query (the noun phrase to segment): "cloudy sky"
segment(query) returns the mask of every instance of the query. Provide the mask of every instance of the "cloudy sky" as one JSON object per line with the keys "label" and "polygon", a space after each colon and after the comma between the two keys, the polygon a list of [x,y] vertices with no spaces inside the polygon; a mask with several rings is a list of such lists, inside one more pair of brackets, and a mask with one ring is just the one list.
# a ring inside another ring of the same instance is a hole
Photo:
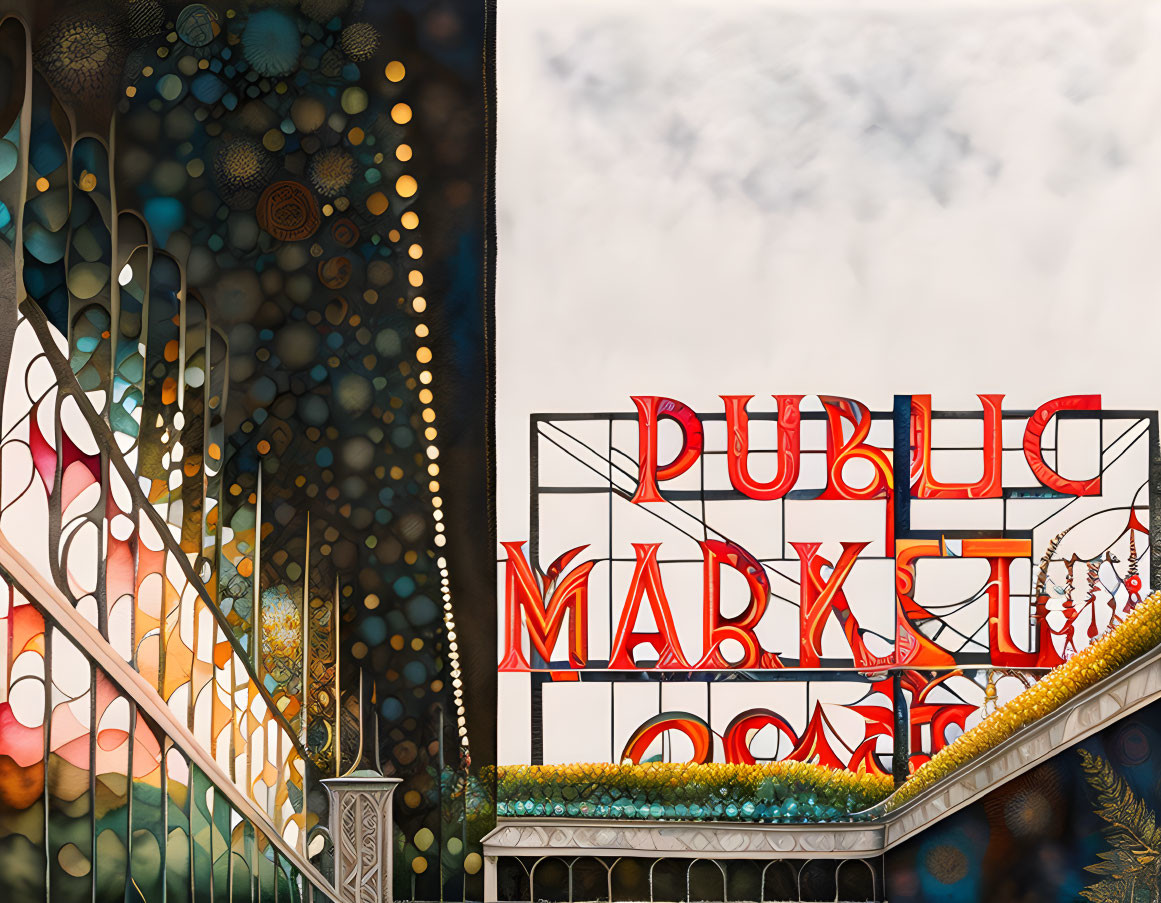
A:
{"label": "cloudy sky", "polygon": [[1110,385],[1110,352],[1144,361],[1160,306],[1151,302],[1161,279],[1161,115],[1161,6],[1158,2],[838,4],[811,2],[552,2],[510,0],[499,20],[499,318],[501,379],[521,383],[537,372],[537,400],[567,408],[622,399],[632,391],[805,391],[966,391],[1073,388],[1089,391]]}

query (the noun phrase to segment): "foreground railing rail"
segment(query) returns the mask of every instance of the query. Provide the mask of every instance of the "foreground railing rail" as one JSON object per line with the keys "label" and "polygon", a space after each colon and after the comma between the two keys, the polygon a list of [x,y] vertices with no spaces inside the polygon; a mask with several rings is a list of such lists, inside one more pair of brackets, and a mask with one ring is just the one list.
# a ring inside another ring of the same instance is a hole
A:
{"label": "foreground railing rail", "polygon": [[27,839],[43,847],[45,899],[76,891],[78,883],[124,884],[129,899],[166,899],[198,899],[205,893],[233,900],[310,901],[339,899],[327,880],[270,824],[268,816],[233,782],[139,673],[117,656],[102,635],[0,535],[0,628],[5,636],[2,715],[4,722],[0,745],[20,769],[24,785],[33,787],[21,811],[9,792],[0,813],[12,822],[21,815],[44,828]]}

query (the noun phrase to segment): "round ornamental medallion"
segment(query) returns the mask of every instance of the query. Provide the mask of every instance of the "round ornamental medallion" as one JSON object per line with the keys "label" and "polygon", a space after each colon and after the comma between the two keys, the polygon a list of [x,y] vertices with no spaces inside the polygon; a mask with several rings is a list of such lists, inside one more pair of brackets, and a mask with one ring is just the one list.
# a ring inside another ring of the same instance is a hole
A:
{"label": "round ornamental medallion", "polygon": [[273,183],[265,189],[259,199],[256,212],[259,225],[275,238],[285,241],[296,241],[308,238],[314,234],[320,223],[320,213],[313,194],[303,185],[290,179]]}
{"label": "round ornamental medallion", "polygon": [[347,257],[334,257],[319,263],[318,270],[318,276],[323,285],[330,290],[337,290],[342,288],[349,282],[351,275],[351,264]]}
{"label": "round ornamental medallion", "polygon": [[351,219],[344,217],[335,221],[332,226],[332,236],[335,241],[343,247],[348,248],[352,247],[357,241],[359,237],[359,230]]}
{"label": "round ornamental medallion", "polygon": [[216,14],[204,4],[195,3],[187,6],[179,13],[175,25],[175,29],[179,38],[185,43],[193,47],[201,47],[210,43],[219,32],[220,28]]}

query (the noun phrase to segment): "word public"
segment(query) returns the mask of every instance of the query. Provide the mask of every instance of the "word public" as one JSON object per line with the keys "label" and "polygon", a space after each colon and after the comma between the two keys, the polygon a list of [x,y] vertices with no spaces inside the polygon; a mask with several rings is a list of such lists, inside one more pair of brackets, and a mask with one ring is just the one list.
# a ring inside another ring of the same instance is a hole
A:
{"label": "word public", "polygon": [[[910,535],[905,515],[908,499],[994,499],[1004,497],[1002,423],[1015,415],[1002,409],[1003,395],[982,395],[982,475],[972,483],[940,482],[931,466],[933,409],[930,395],[896,396],[892,418],[897,447],[883,448],[868,442],[873,416],[865,404],[849,398],[821,395],[825,433],[826,485],[811,497],[820,499],[886,502],[886,554],[895,560],[896,635],[889,655],[873,655],[867,648],[842,586],[869,542],[841,542],[841,554],[832,562],[821,553],[821,542],[791,542],[800,567],[800,633],[796,650],[776,652],[764,649],[756,633],[770,598],[770,581],[761,562],[735,542],[711,539],[699,542],[703,559],[702,644],[696,653],[681,646],[664,584],[657,543],[633,543],[635,565],[612,639],[608,661],[590,664],[588,650],[588,582],[596,561],[577,561],[586,546],[564,552],[542,573],[526,558],[524,541],[501,542],[505,552],[505,626],[500,671],[604,669],[681,671],[820,667],[822,630],[832,614],[839,619],[857,670],[870,673],[896,668],[953,667],[954,657],[916,628],[930,614],[914,599],[916,564],[922,558],[948,557],[946,542]],[[666,502],[664,485],[691,470],[703,453],[705,444],[702,418],[683,402],[662,396],[636,396],[639,471],[632,504],[653,505]],[[964,537],[955,555],[986,560],[991,570],[988,588],[990,657],[995,667],[1051,667],[1061,662],[1048,633],[1045,596],[1035,601],[1033,649],[1022,649],[1011,637],[1008,572],[1012,559],[1031,558],[1031,537],[1001,535]],[[733,490],[756,503],[783,500],[799,480],[803,395],[777,395],[777,473],[767,482],[750,474],[749,395],[723,395],[728,473]],[[1044,460],[1040,439],[1054,415],[1100,416],[1100,395],[1069,395],[1047,401],[1026,417],[1021,448],[1030,470],[1048,497],[1100,495],[1101,478],[1066,479]],[[744,575],[750,597],[739,615],[722,614],[722,574],[725,567]],[[670,462],[659,462],[659,426],[665,420],[675,422],[681,433],[680,449]],[[870,479],[855,487],[843,476],[852,460],[870,464]],[[649,605],[655,627],[645,632],[635,627],[643,603]],[[567,624],[567,665],[552,655]],[[728,657],[722,652],[725,641],[735,641],[743,650]],[[524,634],[538,664],[530,665],[523,643]],[[903,455],[896,453],[902,435],[907,447]],[[638,664],[638,648],[652,649]]]}

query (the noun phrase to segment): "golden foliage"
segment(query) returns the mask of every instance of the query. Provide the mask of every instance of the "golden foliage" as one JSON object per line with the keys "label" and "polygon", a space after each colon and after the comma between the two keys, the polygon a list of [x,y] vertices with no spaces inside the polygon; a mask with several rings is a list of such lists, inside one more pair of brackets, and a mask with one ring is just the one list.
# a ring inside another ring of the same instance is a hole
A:
{"label": "golden foliage", "polygon": [[1105,759],[1080,748],[1081,765],[1086,773],[1086,779],[1096,794],[1097,807],[1094,812],[1108,824],[1101,830],[1109,844],[1109,849],[1098,854],[1101,861],[1085,867],[1089,871],[1106,877],[1081,891],[1082,895],[1095,903],[1110,903],[1133,900],[1138,889],[1149,899],[1157,878],[1158,857],[1161,853],[1161,830],[1157,826],[1153,812],[1139,799]]}
{"label": "golden foliage", "polygon": [[920,767],[886,803],[887,812],[898,807],[934,785],[964,764],[992,749],[1035,721],[1057,709],[1069,700],[1161,642],[1161,592],[1155,592],[1144,600],[1118,625],[1060,665],[1050,671],[1036,683],[951,742]]}
{"label": "golden foliage", "polygon": [[668,806],[693,804],[703,808],[710,805],[784,803],[794,799],[795,808],[782,814],[832,818],[862,809],[884,799],[893,787],[890,776],[851,772],[797,760],[755,764],[693,763],[653,763],[633,764],[587,763],[535,766],[521,765],[498,768],[498,800],[613,802],[619,800]]}

